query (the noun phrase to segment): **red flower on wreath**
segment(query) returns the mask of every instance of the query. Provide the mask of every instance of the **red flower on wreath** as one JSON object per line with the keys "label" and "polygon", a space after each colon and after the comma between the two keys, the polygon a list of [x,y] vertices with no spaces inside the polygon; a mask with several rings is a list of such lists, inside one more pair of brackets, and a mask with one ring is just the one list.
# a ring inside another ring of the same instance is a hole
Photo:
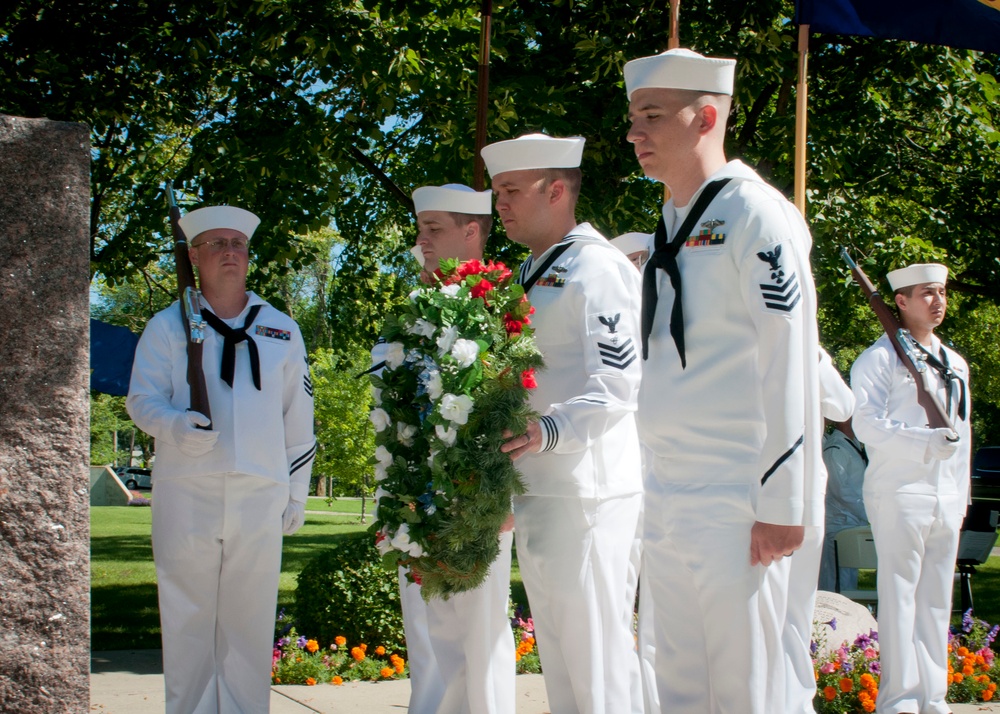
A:
{"label": "red flower on wreath", "polygon": [[515,318],[512,313],[508,312],[503,316],[504,327],[508,335],[521,334],[526,323],[522,320]]}
{"label": "red flower on wreath", "polygon": [[534,368],[528,368],[521,373],[521,381],[523,386],[527,389],[533,389],[537,387],[537,382],[535,378],[535,372]]}
{"label": "red flower on wreath", "polygon": [[484,278],[470,289],[470,295],[474,298],[484,298],[486,294],[494,289],[494,285],[489,281]]}
{"label": "red flower on wreath", "polygon": [[457,269],[457,274],[460,278],[464,278],[470,275],[476,275],[487,271],[486,267],[478,260],[469,260],[459,265]]}

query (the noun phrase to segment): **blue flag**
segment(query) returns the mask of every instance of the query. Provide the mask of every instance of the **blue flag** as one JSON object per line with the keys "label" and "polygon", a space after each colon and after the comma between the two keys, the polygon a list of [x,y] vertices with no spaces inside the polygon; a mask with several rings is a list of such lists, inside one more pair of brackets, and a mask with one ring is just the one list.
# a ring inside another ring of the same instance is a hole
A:
{"label": "blue flag", "polygon": [[798,24],[809,24],[812,32],[833,34],[869,36],[886,39],[895,39],[1000,53],[1000,0],[796,0],[796,19]]}
{"label": "blue flag", "polygon": [[91,352],[90,356],[91,366],[91,389],[115,396],[127,396],[130,378],[138,337],[126,328],[107,324],[91,318],[90,322]]}

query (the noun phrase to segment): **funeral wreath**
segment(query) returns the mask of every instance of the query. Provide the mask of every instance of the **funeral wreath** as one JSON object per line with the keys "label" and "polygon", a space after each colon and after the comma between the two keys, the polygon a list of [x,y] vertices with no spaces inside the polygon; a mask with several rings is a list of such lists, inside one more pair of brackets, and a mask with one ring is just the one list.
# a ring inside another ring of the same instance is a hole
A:
{"label": "funeral wreath", "polygon": [[522,434],[532,413],[527,401],[542,359],[532,337],[531,306],[503,263],[445,260],[434,275],[435,283],[415,290],[397,312],[386,319],[382,334],[387,343],[384,370],[372,378],[376,404],[370,416],[376,430],[375,474],[377,514],[372,530],[386,567],[407,566],[409,578],[421,584],[423,597],[447,596],[479,586],[498,554],[499,530],[510,513],[512,496],[524,492],[518,471],[500,448],[506,431]]}

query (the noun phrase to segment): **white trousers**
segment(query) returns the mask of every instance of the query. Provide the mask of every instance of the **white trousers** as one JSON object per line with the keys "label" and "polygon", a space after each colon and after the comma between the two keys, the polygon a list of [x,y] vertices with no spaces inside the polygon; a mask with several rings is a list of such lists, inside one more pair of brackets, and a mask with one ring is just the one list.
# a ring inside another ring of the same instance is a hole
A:
{"label": "white trousers", "polygon": [[816,692],[816,683],[810,648],[819,569],[823,544],[823,532],[820,526],[805,527],[805,536],[802,546],[789,557],[775,562],[766,569],[760,597],[761,611],[768,657],[766,699],[765,711],[786,714],[814,714],[813,700]]}
{"label": "white trousers", "polygon": [[[626,607],[623,616],[624,627],[632,634],[635,630],[636,599],[639,586],[641,568],[642,548],[642,514],[640,509],[636,532],[631,545],[627,572],[625,600]],[[645,696],[643,674],[642,650],[637,640],[637,636],[633,634],[633,656],[628,659],[627,663],[629,670],[631,714],[644,714],[645,710],[644,701]]]}
{"label": "white trousers", "polygon": [[167,714],[265,714],[269,711],[271,659],[282,544],[282,514],[288,500],[288,485],[242,474],[231,473],[205,477],[161,480],[154,485],[152,538],[158,588],[162,635]]}
{"label": "white trousers", "polygon": [[515,646],[509,618],[507,614],[513,533],[500,533],[500,552],[485,581],[478,588],[451,596],[448,600],[436,598],[425,604],[417,586],[407,582],[401,569],[401,594],[411,678],[411,697],[408,710],[413,714],[515,714]]}
{"label": "white trousers", "polygon": [[624,624],[627,569],[641,504],[641,494],[603,500],[574,498],[521,496],[514,499],[518,559],[531,610],[551,714],[619,714],[630,705],[629,667],[622,664],[635,657],[633,634]]}
{"label": "white trousers", "polygon": [[945,714],[951,711],[945,700],[947,689],[947,638],[951,612],[954,575],[960,531],[966,508],[964,501],[957,496],[896,493],[872,493],[865,491],[865,507],[870,519],[878,558],[878,626],[881,672],[877,710],[878,714],[896,714],[900,712],[918,712],[922,714]]}
{"label": "white trousers", "polygon": [[[663,460],[655,460],[654,477],[647,479],[644,518],[643,596],[651,597],[655,653],[656,686],[661,712],[672,714],[763,714],[766,652],[758,599],[765,568],[750,565],[750,532],[755,519],[749,486],[739,484],[667,483],[662,476]],[[647,627],[640,623],[640,634]]]}

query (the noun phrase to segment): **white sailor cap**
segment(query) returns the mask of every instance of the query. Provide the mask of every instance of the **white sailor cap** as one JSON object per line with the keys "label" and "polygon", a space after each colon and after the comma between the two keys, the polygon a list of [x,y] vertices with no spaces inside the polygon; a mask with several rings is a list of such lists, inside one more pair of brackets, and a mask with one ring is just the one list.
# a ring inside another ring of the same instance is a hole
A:
{"label": "white sailor cap", "polygon": [[633,93],[639,89],[654,88],[691,90],[709,93],[732,95],[733,91],[736,60],[706,57],[688,49],[674,48],[657,55],[640,58],[627,62],[624,67],[624,73],[627,95],[631,99]]}
{"label": "white sailor cap", "polygon": [[205,231],[222,228],[235,230],[245,235],[249,241],[261,220],[254,214],[244,209],[232,206],[210,206],[194,210],[182,216],[179,220],[179,224],[189,242]]}
{"label": "white sailor cap", "polygon": [[942,264],[934,263],[927,264],[915,264],[899,269],[891,271],[887,274],[887,279],[893,291],[920,284],[929,283],[937,283],[946,284],[948,275],[948,268]]}
{"label": "white sailor cap", "polygon": [[579,137],[560,138],[538,133],[521,136],[515,139],[497,142],[484,147],[481,153],[491,177],[510,171],[541,169],[576,168],[580,166],[585,138]]}
{"label": "white sailor cap", "polygon": [[492,211],[491,191],[478,192],[467,186],[460,184],[448,184],[441,186],[424,186],[416,189],[411,193],[416,215],[424,211],[443,211],[475,215],[490,215]]}
{"label": "white sailor cap", "polygon": [[630,232],[618,236],[610,240],[610,244],[626,255],[645,250],[651,249],[653,240],[652,234],[637,232]]}

